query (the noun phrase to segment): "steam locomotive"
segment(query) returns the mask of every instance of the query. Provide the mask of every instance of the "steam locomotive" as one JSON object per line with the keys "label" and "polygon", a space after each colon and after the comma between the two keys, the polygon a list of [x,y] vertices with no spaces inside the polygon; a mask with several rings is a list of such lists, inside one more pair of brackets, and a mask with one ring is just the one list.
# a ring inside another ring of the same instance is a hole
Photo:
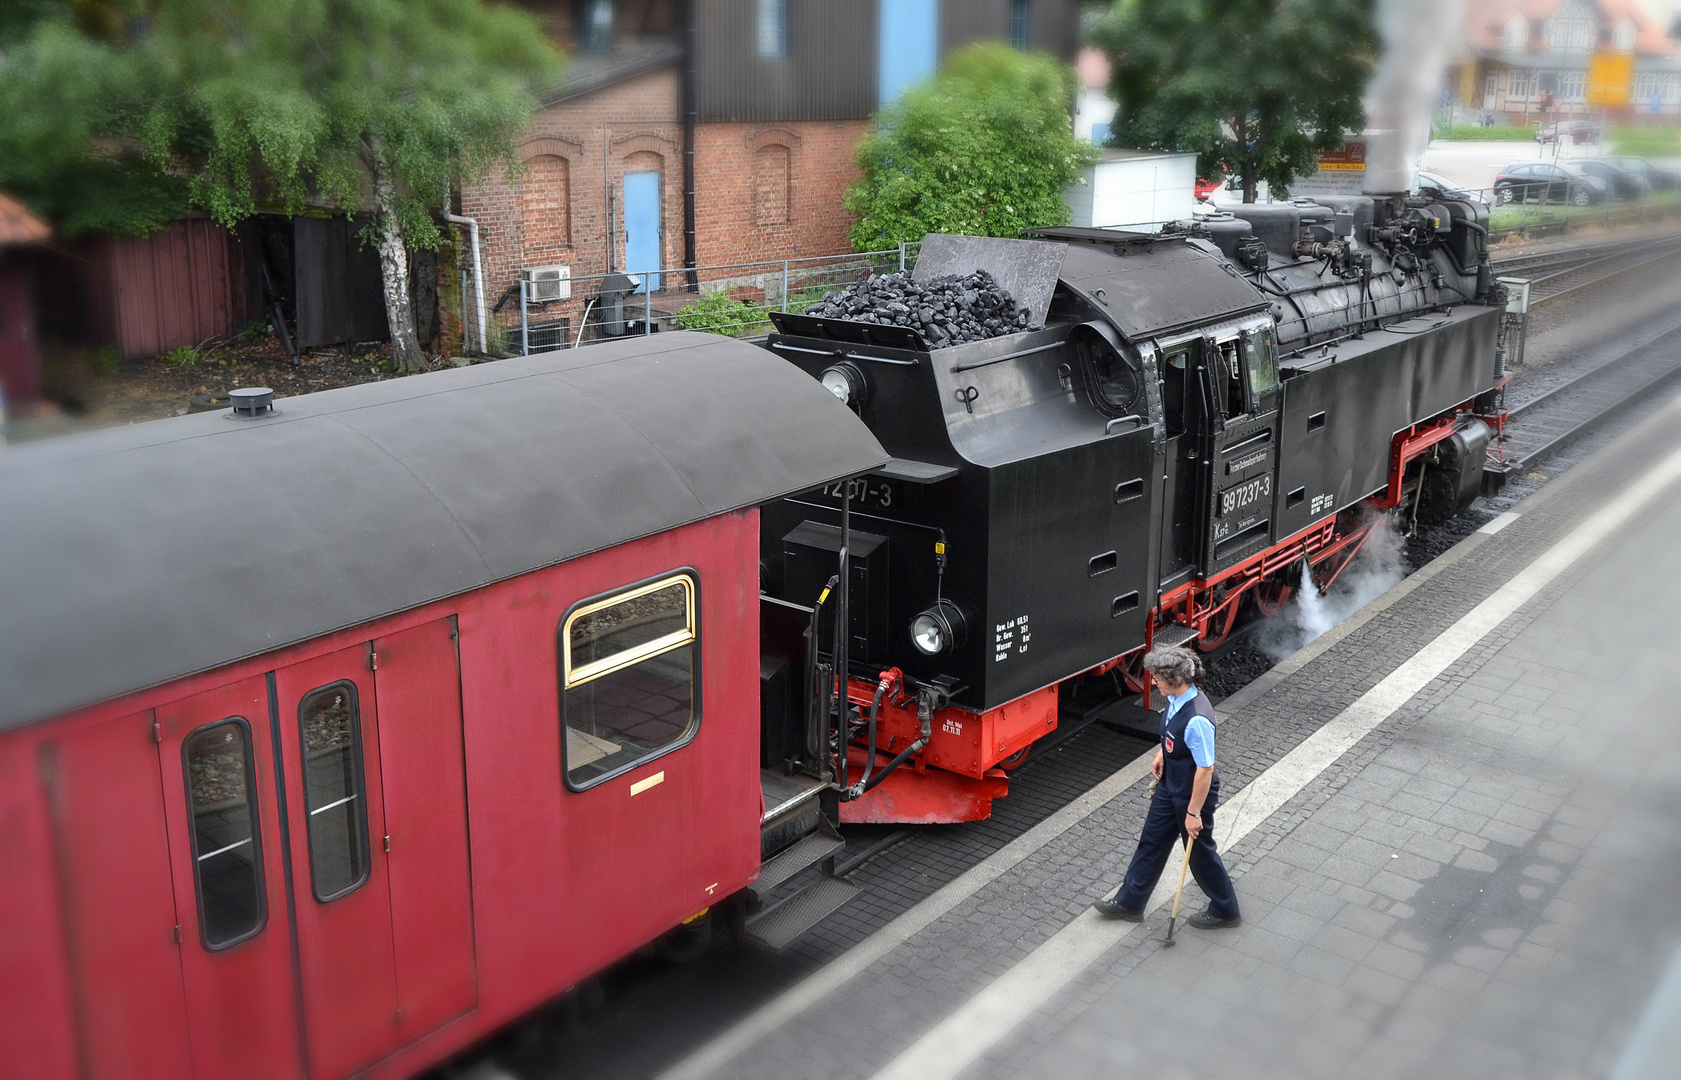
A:
{"label": "steam locomotive", "polygon": [[[984,817],[1008,785],[1008,771],[1080,701],[1150,693],[1139,662],[1153,643],[1217,648],[1236,628],[1279,609],[1296,588],[1329,588],[1385,512],[1430,522],[1461,512],[1482,489],[1486,451],[1501,426],[1503,292],[1489,271],[1485,207],[1395,195],[1256,206],[1146,234],[1054,228],[1025,241],[930,235],[914,269],[919,280],[983,269],[1013,294],[1039,328],[930,351],[912,317],[894,325],[780,314],[766,346],[808,372],[856,412],[893,457],[885,468],[765,507],[760,542],[767,600],[801,615],[822,595],[830,611],[811,620],[765,617],[765,651],[786,667],[801,658],[801,632],[819,641],[804,686],[828,686],[845,672],[846,700],[813,702],[823,717],[810,724],[767,682],[765,765],[816,762],[827,750],[801,732],[843,731],[847,754],[831,756],[843,822],[952,822]],[[824,594],[837,572],[847,589]]]}
{"label": "steam locomotive", "polygon": [[928,278],[985,269],[1032,312],[1022,331],[932,350],[916,327],[782,314],[766,346],[678,332],[286,399],[250,389],[228,414],[199,414],[9,450],[0,460],[8,555],[0,565],[0,930],[0,1061],[29,1076],[402,1077],[429,1067],[639,948],[693,945],[726,922],[750,942],[784,946],[858,891],[835,871],[839,821],[971,821],[1008,790],[1008,771],[1074,709],[1146,692],[1138,660],[1153,642],[1215,644],[1301,587],[1330,584],[1384,513],[1445,517],[1475,497],[1499,413],[1501,296],[1488,271],[1483,209],[1396,196],[1256,208],[1150,235],[1055,229],[1023,242],[930,236],[914,272]]}

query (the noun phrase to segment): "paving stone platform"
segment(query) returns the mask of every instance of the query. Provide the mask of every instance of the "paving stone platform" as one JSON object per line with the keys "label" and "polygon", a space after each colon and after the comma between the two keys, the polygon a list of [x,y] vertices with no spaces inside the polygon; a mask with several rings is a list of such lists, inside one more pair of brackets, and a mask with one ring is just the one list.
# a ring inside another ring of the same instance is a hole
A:
{"label": "paving stone platform", "polygon": [[[1643,506],[1594,551],[1569,566],[1226,852],[1246,918],[1238,930],[1180,932],[1178,948],[1162,949],[1165,911],[1074,974],[1024,1023],[988,1035],[988,1050],[949,1075],[979,1077],[1447,1077],[1508,1078],[1681,1076],[1674,1046],[1681,1022],[1681,709],[1674,700],[1681,663],[1681,483]],[[1141,781],[1061,831],[851,979],[732,1058],[716,1075],[749,1078],[872,1077],[1036,950],[1119,881],[1149,798]],[[1606,505],[1609,499],[1681,446],[1681,407],[1667,408],[1519,506],[1501,531],[1477,534],[1223,706],[1217,753],[1227,800]]]}

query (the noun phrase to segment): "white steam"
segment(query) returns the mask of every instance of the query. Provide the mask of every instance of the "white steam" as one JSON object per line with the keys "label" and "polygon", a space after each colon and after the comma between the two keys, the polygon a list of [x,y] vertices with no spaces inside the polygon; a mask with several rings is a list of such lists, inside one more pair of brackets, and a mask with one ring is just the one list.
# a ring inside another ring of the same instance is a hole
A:
{"label": "white steam", "polygon": [[1404,538],[1393,529],[1387,516],[1377,522],[1365,544],[1325,594],[1321,595],[1311,581],[1306,566],[1294,598],[1279,615],[1262,623],[1254,632],[1253,641],[1257,648],[1275,660],[1283,659],[1317,638],[1397,584],[1405,575]]}
{"label": "white steam", "polygon": [[1447,68],[1460,37],[1462,0],[1379,0],[1378,25],[1384,53],[1365,97],[1369,127],[1365,190],[1376,194],[1411,190],[1428,143],[1432,112],[1444,87]]}

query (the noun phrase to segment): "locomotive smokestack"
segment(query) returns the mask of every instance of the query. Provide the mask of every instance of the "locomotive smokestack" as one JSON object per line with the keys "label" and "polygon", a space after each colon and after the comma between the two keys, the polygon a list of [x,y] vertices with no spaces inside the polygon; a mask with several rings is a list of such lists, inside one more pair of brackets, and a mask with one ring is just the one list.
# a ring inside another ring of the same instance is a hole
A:
{"label": "locomotive smokestack", "polygon": [[1368,141],[1365,190],[1369,193],[1385,194],[1411,191],[1419,163],[1428,143],[1432,111],[1440,95],[1444,74],[1460,32],[1461,0],[1379,0],[1379,29],[1384,51],[1367,94],[1368,125],[1371,131]]}

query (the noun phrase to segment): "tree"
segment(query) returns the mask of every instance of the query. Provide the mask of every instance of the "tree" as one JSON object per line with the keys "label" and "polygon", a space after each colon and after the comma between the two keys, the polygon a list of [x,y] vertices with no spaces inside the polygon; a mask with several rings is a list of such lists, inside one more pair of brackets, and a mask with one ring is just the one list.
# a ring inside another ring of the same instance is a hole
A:
{"label": "tree", "polygon": [[1069,109],[1072,73],[1056,60],[1041,54],[1023,54],[1002,45],[982,44],[955,51],[937,77],[907,90],[875,117],[873,129],[861,142],[855,156],[862,175],[847,191],[843,205],[857,219],[849,235],[855,250],[880,250],[936,232],[1018,237],[1027,229],[1063,224],[1069,219],[1063,192],[1098,155],[1095,148],[1072,134]]}
{"label": "tree", "polygon": [[1112,66],[1111,93],[1120,104],[1111,143],[1127,147],[1198,152],[1200,175],[1214,175],[1222,166],[1241,177],[1245,202],[1255,202],[1259,182],[1266,181],[1274,194],[1287,194],[1295,175],[1315,172],[1315,151],[1339,149],[1346,131],[1364,128],[1362,94],[1372,74],[1379,47],[1372,0],[1125,0],[1090,30],[1089,40],[1108,54]]}
{"label": "tree", "polygon": [[[313,201],[351,209],[371,202],[375,219],[364,239],[378,247],[395,368],[402,371],[424,370],[408,286],[410,248],[434,248],[443,240],[432,210],[448,199],[452,184],[477,179],[499,164],[516,169],[513,139],[537,105],[533,92],[557,80],[561,61],[529,15],[478,0],[168,0],[116,41],[101,40],[61,18],[41,23],[0,69],[0,154],[19,144],[34,155],[34,185],[79,165],[131,177],[139,171],[168,193],[230,226],[264,208],[294,213]],[[128,230],[142,233],[161,226],[153,212]],[[32,103],[33,116],[17,118],[8,103]],[[0,184],[24,169],[0,165]]]}

